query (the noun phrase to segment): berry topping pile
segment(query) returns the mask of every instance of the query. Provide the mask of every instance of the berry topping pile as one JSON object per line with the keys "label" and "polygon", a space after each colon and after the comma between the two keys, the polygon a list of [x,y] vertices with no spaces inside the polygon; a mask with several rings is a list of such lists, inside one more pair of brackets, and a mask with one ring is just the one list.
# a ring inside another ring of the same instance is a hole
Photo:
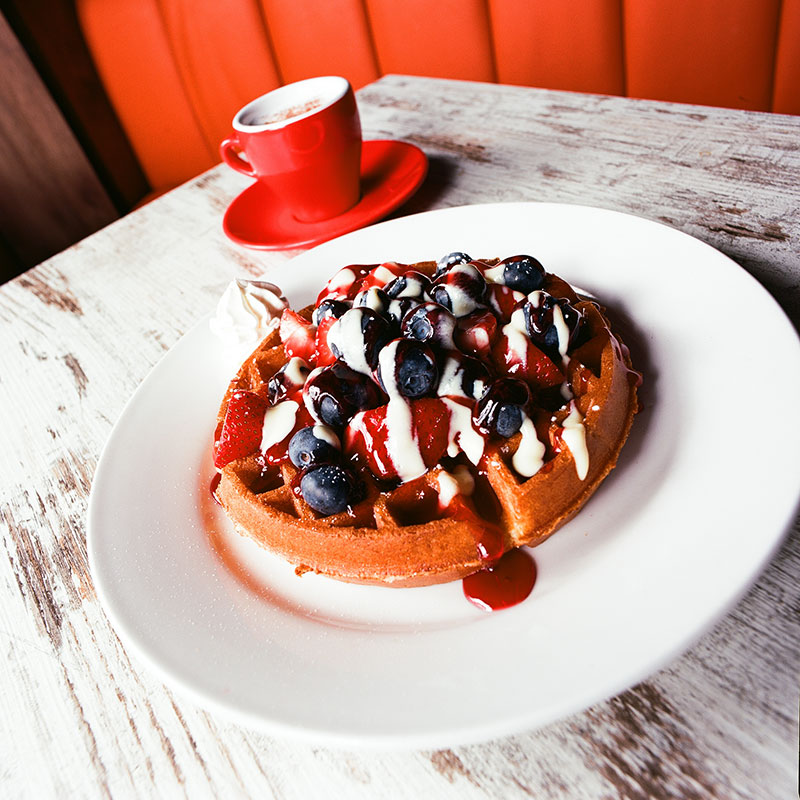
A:
{"label": "berry topping pile", "polygon": [[[548,274],[538,260],[525,254],[485,263],[462,252],[452,252],[425,269],[394,263],[345,266],[328,281],[312,310],[282,312],[279,331],[287,362],[266,380],[263,391],[233,391],[215,443],[215,465],[221,469],[231,461],[256,454],[265,467],[289,460],[298,472],[291,486],[319,516],[329,516],[348,511],[365,496],[364,478],[368,472],[375,483],[394,487],[411,481],[444,462],[454,469],[469,463],[478,469],[487,442],[509,442],[515,471],[523,481],[541,468],[545,447],[537,433],[536,412],[544,408],[549,416],[569,406],[572,395],[566,368],[582,340],[584,317],[568,284]],[[570,417],[580,426],[573,403]]]}

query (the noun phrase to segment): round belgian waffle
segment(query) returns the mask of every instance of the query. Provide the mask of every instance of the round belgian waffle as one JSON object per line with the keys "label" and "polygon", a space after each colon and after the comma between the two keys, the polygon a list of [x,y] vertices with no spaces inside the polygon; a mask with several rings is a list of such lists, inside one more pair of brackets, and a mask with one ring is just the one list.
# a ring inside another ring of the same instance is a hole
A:
{"label": "round belgian waffle", "polygon": [[[399,586],[419,586],[455,580],[482,569],[510,548],[541,543],[578,512],[615,465],[637,409],[638,373],[634,372],[627,352],[598,304],[579,298],[563,280],[546,272],[544,290],[567,299],[583,316],[583,333],[565,368],[568,401],[558,408],[531,408],[530,414],[539,438],[546,446],[543,466],[530,478],[521,477],[511,464],[521,440],[519,432],[507,439],[488,438],[480,464],[472,465],[463,458],[445,464],[452,473],[454,465],[470,477],[475,489],[443,507],[439,501],[444,467],[438,464],[419,478],[397,485],[375,479],[366,468],[357,472],[364,488],[363,498],[341,513],[323,517],[312,509],[297,489],[298,471],[287,458],[267,470],[258,451],[224,466],[215,495],[238,530],[295,565],[298,572],[311,570],[344,581]],[[219,410],[217,433],[218,437],[232,393],[242,389],[262,394],[269,379],[288,361],[277,330],[262,341],[234,376]],[[564,422],[572,408],[582,416],[589,467],[581,478],[573,454],[563,441]],[[425,261],[410,267],[431,276],[437,264]],[[313,306],[298,313],[310,321]]]}

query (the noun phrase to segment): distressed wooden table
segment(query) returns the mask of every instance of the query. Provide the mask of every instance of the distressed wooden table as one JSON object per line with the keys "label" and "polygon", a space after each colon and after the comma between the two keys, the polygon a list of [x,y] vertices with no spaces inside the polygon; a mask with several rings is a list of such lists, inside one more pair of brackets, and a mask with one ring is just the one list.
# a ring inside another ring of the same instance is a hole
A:
{"label": "distressed wooden table", "polygon": [[[174,695],[126,652],[103,613],[87,567],[85,517],[92,476],[103,444],[128,397],[166,350],[212,307],[233,276],[267,274],[294,254],[247,251],[228,242],[221,231],[221,214],[247,182],[219,166],[0,288],[0,432],[3,556],[0,560],[0,640],[1,644],[0,793],[5,797],[307,797],[780,798],[796,796],[800,549],[798,523],[773,561],[748,594],[718,625],[672,665],[626,692],[546,728],[490,743],[433,752],[344,752],[284,741],[239,727]],[[767,287],[798,326],[800,319],[800,118],[527,89],[392,76],[358,93],[366,138],[400,138],[420,145],[430,157],[430,175],[422,189],[398,214],[479,202],[533,200],[588,204],[638,214],[673,226],[729,254]]]}

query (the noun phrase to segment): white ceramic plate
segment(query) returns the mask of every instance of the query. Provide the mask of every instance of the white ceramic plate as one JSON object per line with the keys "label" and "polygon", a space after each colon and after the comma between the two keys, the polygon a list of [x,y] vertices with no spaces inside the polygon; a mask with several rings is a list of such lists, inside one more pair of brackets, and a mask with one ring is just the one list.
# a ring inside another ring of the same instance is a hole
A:
{"label": "white ceramic plate", "polygon": [[676,657],[736,601],[768,562],[793,517],[800,483],[800,421],[773,399],[776,386],[784,398],[800,397],[800,345],[791,325],[765,290],[727,257],[687,235],[646,220],[600,209],[546,204],[501,204],[448,209],[386,222],[320,245],[270,275],[298,307],[312,300],[326,278],[345,263],[428,260],[457,249],[482,258],[530,252],[554,272],[599,297],[621,319],[637,365],[646,372],[642,409],[616,469],[577,518],[534,552],[540,575],[531,597],[518,607],[488,615],[464,600],[460,584],[403,590],[345,585],[313,575],[295,576],[292,568],[235,536],[209,498],[210,448],[218,402],[236,366],[203,324],[188,333],[145,380],[120,417],[97,468],[89,511],[89,553],[96,587],[121,637],[169,683],[201,704],[273,733],[349,746],[438,747],[480,740],[537,727],[623,690]]}

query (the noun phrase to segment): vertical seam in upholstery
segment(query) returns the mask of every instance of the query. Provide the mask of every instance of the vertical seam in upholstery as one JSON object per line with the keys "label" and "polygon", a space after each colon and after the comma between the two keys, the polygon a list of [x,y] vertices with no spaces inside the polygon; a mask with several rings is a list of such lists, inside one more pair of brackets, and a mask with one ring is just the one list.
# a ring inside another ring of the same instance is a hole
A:
{"label": "vertical seam in upholstery", "polygon": [[619,22],[620,44],[620,55],[622,71],[622,96],[626,97],[629,96],[628,89],[629,82],[628,75],[628,65],[627,42],[625,30],[625,17],[626,13],[625,4],[625,0],[619,0]]}
{"label": "vertical seam in upholstery", "polygon": [[489,45],[489,52],[492,77],[494,83],[499,83],[499,76],[497,66],[496,51],[494,35],[494,27],[492,21],[490,0],[484,0],[484,5],[486,17],[487,30]]}
{"label": "vertical seam in upholstery", "polygon": [[372,22],[369,12],[368,3],[364,0],[360,0],[360,4],[362,8],[368,36],[370,51],[372,55],[374,67],[380,78],[385,75],[378,56],[377,45],[374,34]]}
{"label": "vertical seam in upholstery", "polygon": [[173,60],[174,66],[193,119],[204,145],[213,164],[216,162],[217,154],[212,148],[207,138],[205,129],[201,121],[190,91],[188,89],[186,80],[184,76],[184,72],[180,67],[180,61],[178,57],[167,25],[165,20],[164,7],[164,2],[171,2],[171,0],[155,0],[161,22],[163,33]]}
{"label": "vertical seam in upholstery", "polygon": [[773,47],[772,68],[770,77],[769,98],[769,110],[774,112],[775,108],[775,87],[777,74],[779,50],[783,25],[783,20],[784,0],[779,0],[777,10],[775,31]]}
{"label": "vertical seam in upholstery", "polygon": [[619,0],[620,50],[620,54],[622,70],[622,96],[629,97],[628,88],[629,81],[628,76],[628,66],[627,43],[625,32],[625,0]]}
{"label": "vertical seam in upholstery", "polygon": [[271,35],[266,13],[263,4],[260,0],[254,0],[259,17],[261,20],[264,33],[280,85],[284,85],[285,81],[277,54],[273,39]]}

